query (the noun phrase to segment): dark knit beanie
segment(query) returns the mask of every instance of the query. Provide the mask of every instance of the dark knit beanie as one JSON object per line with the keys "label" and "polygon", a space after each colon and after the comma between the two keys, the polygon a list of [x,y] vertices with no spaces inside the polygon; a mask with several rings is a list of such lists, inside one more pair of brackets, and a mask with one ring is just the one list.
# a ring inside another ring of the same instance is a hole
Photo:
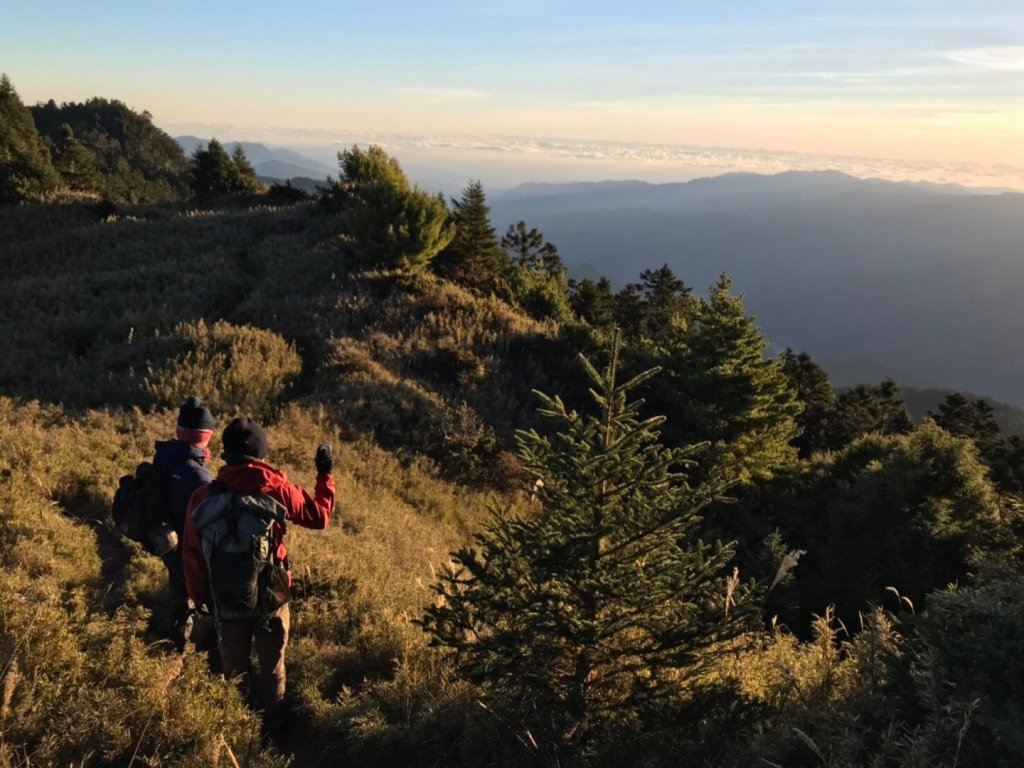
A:
{"label": "dark knit beanie", "polygon": [[240,417],[230,422],[223,432],[222,445],[225,454],[235,454],[250,457],[256,459],[264,459],[268,453],[268,444],[264,430],[258,423],[248,417]]}
{"label": "dark knit beanie", "polygon": [[188,398],[180,408],[177,427],[187,430],[212,430],[216,424],[209,409],[201,404],[200,400],[194,395]]}

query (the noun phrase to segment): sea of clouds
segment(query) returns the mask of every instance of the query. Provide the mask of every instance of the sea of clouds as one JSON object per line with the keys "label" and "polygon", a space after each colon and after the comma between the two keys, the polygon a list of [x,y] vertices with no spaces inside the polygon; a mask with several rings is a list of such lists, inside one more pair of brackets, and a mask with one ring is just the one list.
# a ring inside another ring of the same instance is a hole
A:
{"label": "sea of clouds", "polygon": [[470,179],[480,179],[487,188],[502,189],[526,182],[560,182],[632,179],[663,183],[736,172],[771,174],[791,170],[836,170],[862,178],[957,184],[975,188],[1024,191],[1024,166],[996,165],[813,154],[765,149],[507,136],[488,137],[428,134],[309,131],[246,127],[189,125],[172,127],[172,132],[230,137],[230,141],[260,141],[273,148],[289,148],[335,168],[339,150],[356,145],[378,144],[399,159],[409,176],[426,189],[455,193]]}

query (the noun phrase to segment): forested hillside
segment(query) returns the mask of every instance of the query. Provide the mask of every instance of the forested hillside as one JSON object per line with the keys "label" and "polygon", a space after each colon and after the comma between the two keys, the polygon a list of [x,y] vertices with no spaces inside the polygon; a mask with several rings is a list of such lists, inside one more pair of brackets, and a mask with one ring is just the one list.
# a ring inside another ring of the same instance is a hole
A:
{"label": "forested hillside", "polygon": [[[0,212],[0,299],[5,309],[0,348],[0,570],[0,765],[521,766],[974,766],[1013,765],[1021,751],[1024,607],[1021,549],[1024,438],[1003,433],[985,399],[949,392],[916,424],[893,381],[868,382],[837,392],[811,356],[791,349],[777,357],[725,273],[696,293],[686,275],[649,263],[618,291],[606,280],[569,281],[556,245],[528,221],[495,232],[484,187],[470,179],[459,199],[445,200],[416,187],[383,148],[351,148],[340,153],[338,181],[317,197],[251,183],[244,156],[212,142],[192,152],[188,198],[156,204],[58,195],[20,184]],[[160,560],[116,533],[108,511],[117,482],[174,430],[177,406],[192,393],[209,403],[219,430],[238,414],[267,424],[271,461],[311,488],[316,443],[334,444],[337,514],[326,532],[289,529],[293,584],[286,733],[262,739],[260,719],[234,687],[210,671],[205,650],[175,648]],[[49,153],[40,137],[33,158]]]}

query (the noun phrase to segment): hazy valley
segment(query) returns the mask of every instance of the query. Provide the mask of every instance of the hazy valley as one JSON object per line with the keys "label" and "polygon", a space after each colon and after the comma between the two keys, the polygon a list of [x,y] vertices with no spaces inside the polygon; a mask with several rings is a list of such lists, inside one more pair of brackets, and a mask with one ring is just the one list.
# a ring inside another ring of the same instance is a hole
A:
{"label": "hazy valley", "polygon": [[964,189],[856,179],[830,172],[770,176],[735,175],[668,185],[621,182],[578,185],[530,185],[491,195],[493,221],[499,226],[524,218],[556,243],[573,276],[609,276],[618,286],[636,280],[641,269],[664,263],[700,294],[723,272],[729,274],[774,345],[807,351],[833,373],[835,383],[849,385],[890,375],[906,385],[965,389],[1024,407],[1024,316],[1019,310],[1024,281],[1024,194],[966,194]]}

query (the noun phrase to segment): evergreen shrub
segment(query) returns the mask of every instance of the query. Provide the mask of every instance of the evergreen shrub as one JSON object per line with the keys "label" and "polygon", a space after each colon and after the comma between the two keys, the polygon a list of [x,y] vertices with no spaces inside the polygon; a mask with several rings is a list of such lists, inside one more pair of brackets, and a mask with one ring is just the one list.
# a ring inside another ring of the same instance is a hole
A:
{"label": "evergreen shrub", "polygon": [[167,340],[163,360],[149,368],[144,379],[144,389],[157,405],[171,406],[181,402],[190,394],[199,392],[212,409],[219,413],[245,413],[260,417],[269,415],[289,384],[301,371],[301,359],[292,345],[273,332],[249,326],[235,326],[222,320],[210,324],[200,321],[178,324]]}

